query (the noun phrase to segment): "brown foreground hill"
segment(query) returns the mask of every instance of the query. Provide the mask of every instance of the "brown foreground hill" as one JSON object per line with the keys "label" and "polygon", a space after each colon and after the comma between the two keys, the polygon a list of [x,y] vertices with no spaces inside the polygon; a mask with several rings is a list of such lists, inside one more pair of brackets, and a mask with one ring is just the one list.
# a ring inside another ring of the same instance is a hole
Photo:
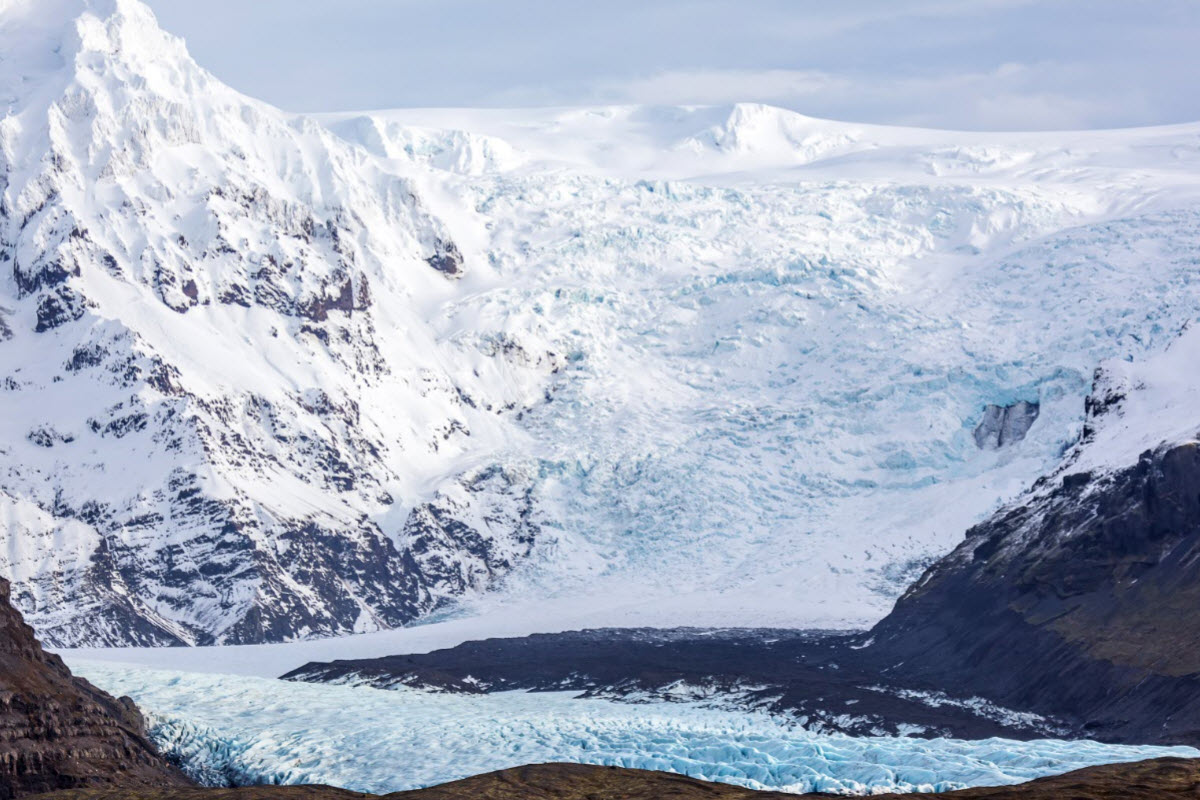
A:
{"label": "brown foreground hill", "polygon": [[[797,795],[753,791],[722,784],[710,783],[668,773],[573,764],[547,764],[521,767],[486,774],[436,787],[387,795],[380,800],[784,800],[797,800]],[[1166,758],[1130,764],[1093,767],[1016,786],[972,789],[938,795],[918,795],[966,800],[1170,800],[1174,798],[1200,798],[1200,760]],[[72,791],[43,796],[38,800],[378,800],[373,796],[319,786],[297,787],[252,787],[236,789],[207,789]],[[904,795],[874,796],[896,800]],[[804,795],[812,799],[829,795]]]}
{"label": "brown foreground hill", "polygon": [[46,653],[9,600],[10,584],[0,578],[0,800],[56,790],[91,786],[165,789],[190,785],[184,775],[161,758],[146,736],[141,715],[130,700],[114,698],[72,674],[58,656]]}

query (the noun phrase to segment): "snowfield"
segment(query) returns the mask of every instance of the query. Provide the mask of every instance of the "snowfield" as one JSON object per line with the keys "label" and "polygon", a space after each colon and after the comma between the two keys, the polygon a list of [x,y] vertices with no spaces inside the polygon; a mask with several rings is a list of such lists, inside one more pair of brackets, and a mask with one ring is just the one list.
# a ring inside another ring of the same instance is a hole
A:
{"label": "snowfield", "polygon": [[72,669],[114,695],[130,695],[149,716],[153,737],[167,754],[181,757],[191,774],[211,782],[325,783],[360,791],[381,793],[425,786],[519,764],[562,761],[673,771],[695,777],[761,789],[866,794],[888,791],[940,791],[970,786],[1011,784],[1091,765],[1167,756],[1198,757],[1192,748],[1112,746],[1089,742],[984,740],[972,742],[907,738],[823,736],[806,732],[793,721],[758,713],[720,711],[693,704],[626,705],[602,700],[576,700],[564,693],[467,696],[331,685],[297,684],[275,680],[147,670],[71,659]]}

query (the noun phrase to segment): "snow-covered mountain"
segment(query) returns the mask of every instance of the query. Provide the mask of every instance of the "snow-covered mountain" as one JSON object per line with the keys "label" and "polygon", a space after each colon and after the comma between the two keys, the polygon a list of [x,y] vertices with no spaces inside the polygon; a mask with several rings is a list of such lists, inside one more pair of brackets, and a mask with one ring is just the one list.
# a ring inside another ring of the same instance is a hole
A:
{"label": "snow-covered mountain", "polygon": [[465,590],[482,587],[529,551],[538,530],[520,465],[490,462],[490,442],[507,438],[505,416],[542,397],[541,385],[559,365],[554,354],[524,349],[519,339],[472,331],[447,344],[423,320],[455,294],[464,262],[448,229],[426,206],[414,184],[310,121],[292,118],[230,91],[198,67],[137,0],[23,0],[0,5],[0,102],[8,108],[0,129],[0,261],[4,263],[0,496],[5,569],[17,582],[17,602],[53,642],[239,642],[401,625]]}
{"label": "snow-covered mountain", "polygon": [[1083,430],[1082,407],[1097,363],[1159,351],[1195,313],[1200,295],[1200,126],[1090,133],[972,134],[837,124],[763,106],[495,111],[417,110],[308,118],[289,115],[239,95],[204,72],[137,0],[0,0],[0,451],[0,570],[14,579],[14,600],[44,637],[57,644],[250,642],[400,626],[456,601],[459,613],[529,614],[601,624],[862,625],[882,616],[908,581],[974,523],[1051,467]]}

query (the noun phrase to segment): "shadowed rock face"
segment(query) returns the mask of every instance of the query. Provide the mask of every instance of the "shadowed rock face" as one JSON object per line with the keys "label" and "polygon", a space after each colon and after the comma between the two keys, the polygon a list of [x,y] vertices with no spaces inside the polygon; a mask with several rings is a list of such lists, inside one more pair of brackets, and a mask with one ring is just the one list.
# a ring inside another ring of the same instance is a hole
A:
{"label": "shadowed rock face", "polygon": [[971,530],[959,548],[930,568],[875,630],[872,651],[898,666],[886,671],[890,679],[921,682],[951,692],[978,693],[1003,704],[1073,719],[1080,731],[1104,740],[1195,743],[1200,740],[1200,600],[1200,445],[1190,443],[1144,453],[1136,465],[1096,480],[1085,474],[1065,475],[1056,487],[1043,486],[1025,505],[1011,507]]}
{"label": "shadowed rock face", "polygon": [[115,699],[71,674],[59,657],[44,652],[31,630],[9,603],[9,582],[0,578],[0,800],[60,789],[112,786],[159,789],[186,786],[187,779],[159,756],[145,736],[142,718],[129,698]]}
{"label": "shadowed rock face", "polygon": [[1021,401],[1007,406],[990,405],[985,408],[983,417],[972,434],[979,449],[998,449],[1022,440],[1040,414],[1040,403]]}

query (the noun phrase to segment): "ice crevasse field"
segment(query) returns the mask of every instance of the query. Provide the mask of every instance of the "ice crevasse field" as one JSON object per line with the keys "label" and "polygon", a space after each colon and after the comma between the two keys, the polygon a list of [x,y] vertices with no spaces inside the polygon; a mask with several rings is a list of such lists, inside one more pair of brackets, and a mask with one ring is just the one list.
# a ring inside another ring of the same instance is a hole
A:
{"label": "ice crevasse field", "polygon": [[[531,614],[549,605],[573,625],[714,625],[857,627],[877,621],[929,560],[950,549],[970,526],[1053,466],[1078,435],[1093,371],[1104,359],[1130,359],[1161,350],[1193,316],[1200,294],[1195,267],[1200,249],[1200,132],[1194,125],[1118,132],[989,134],[902,129],[822,121],[764,105],[714,108],[631,107],[522,111],[419,110],[322,117],[331,129],[419,178],[439,214],[452,221],[470,263],[488,263],[487,273],[465,279],[472,291],[440,310],[433,323],[448,340],[473,329],[517,331],[526,347],[561,352],[569,362],[544,403],[528,413],[497,459],[536,474],[534,494],[550,525],[534,560],[507,581],[508,590],[465,605],[468,614],[486,614],[498,599],[533,598]],[[972,435],[987,404],[1040,403],[1040,415],[1023,443],[999,451],[980,450]]]}
{"label": "ice crevasse field", "polygon": [[[133,284],[87,269],[79,277],[112,326],[138,333],[210,403],[232,393],[260,395],[288,424],[312,423],[304,390],[346,397],[363,440],[354,464],[355,492],[305,482],[318,463],[263,415],[255,446],[282,466],[272,474],[222,461],[212,490],[254,519],[323,520],[332,532],[363,524],[403,546],[409,513],[446,490],[480,531],[516,497],[539,527],[528,554],[503,523],[484,537],[515,553],[499,581],[475,581],[451,613],[548,629],[605,625],[861,628],[878,620],[929,561],[952,548],[966,529],[1054,466],[1081,430],[1083,401],[1098,363],[1160,351],[1192,317],[1200,299],[1200,127],[999,134],[909,129],[827,121],[760,104],[485,110],[422,109],[298,117],[244,98],[203,71],[136,0],[13,1],[2,86],[29,115],[78,113],[93,127],[6,125],[22,148],[13,177],[37,184],[46,146],[58,147],[82,227],[110,231],[133,263],[152,240],[201,279],[237,277],[246,265],[177,248],[206,241],[213,219],[227,226],[231,254],[269,252],[281,222],[254,203],[187,216],[115,214],[82,188],[107,174],[102,140],[150,159],[119,184],[133,208],[157,209],[181,182],[205,198],[235,180],[246,192],[259,185],[318,210],[357,209],[363,266],[372,276],[375,317],[359,316],[346,356],[386,354],[390,371],[375,384],[277,331],[278,318],[218,301],[178,314]],[[204,528],[143,524],[145,507],[172,518],[153,491],[174,466],[205,474],[215,463],[197,443],[187,455],[160,454],[148,429],[84,461],[28,438],[83,425],[54,382],[72,343],[47,334],[42,348],[10,348],[3,367],[38,380],[42,398],[0,421],[14,517],[31,531],[3,553],[31,621],[60,644],[124,643],[121,630],[79,631],[70,606],[100,592],[85,575],[101,531],[76,524],[60,543],[46,509],[123,499],[106,520],[144,578],[143,612],[193,642],[228,635],[257,597],[251,578],[227,592],[197,571],[194,591],[173,585],[167,548],[182,541],[205,553]],[[1036,401],[1041,412],[1023,442],[982,451],[971,434],[989,405]],[[406,256],[424,235],[454,242],[464,267],[455,281]],[[517,489],[467,490],[459,479],[498,466]],[[323,630],[379,631],[381,603],[364,602],[357,617]],[[121,110],[131,96],[153,123],[129,133]],[[256,535],[255,549],[288,551],[275,527]],[[422,208],[395,217],[410,189]],[[106,384],[106,408],[128,400]]]}
{"label": "ice crevasse field", "polygon": [[807,731],[794,719],[688,703],[629,704],[597,699],[574,699],[571,694],[510,692],[478,696],[450,695],[411,689],[383,690],[359,686],[294,683],[265,678],[165,671],[72,659],[69,666],[110,693],[131,696],[147,714],[153,738],[166,753],[180,759],[193,776],[207,783],[325,783],[360,791],[382,793],[417,788],[522,764],[561,761],[661,770],[758,789],[864,794],[892,791],[941,791],[970,786],[1012,784],[1081,767],[1169,755],[1197,758],[1200,753],[1190,748],[1114,746],[1089,742],[984,740],[969,741],[823,735]]}

